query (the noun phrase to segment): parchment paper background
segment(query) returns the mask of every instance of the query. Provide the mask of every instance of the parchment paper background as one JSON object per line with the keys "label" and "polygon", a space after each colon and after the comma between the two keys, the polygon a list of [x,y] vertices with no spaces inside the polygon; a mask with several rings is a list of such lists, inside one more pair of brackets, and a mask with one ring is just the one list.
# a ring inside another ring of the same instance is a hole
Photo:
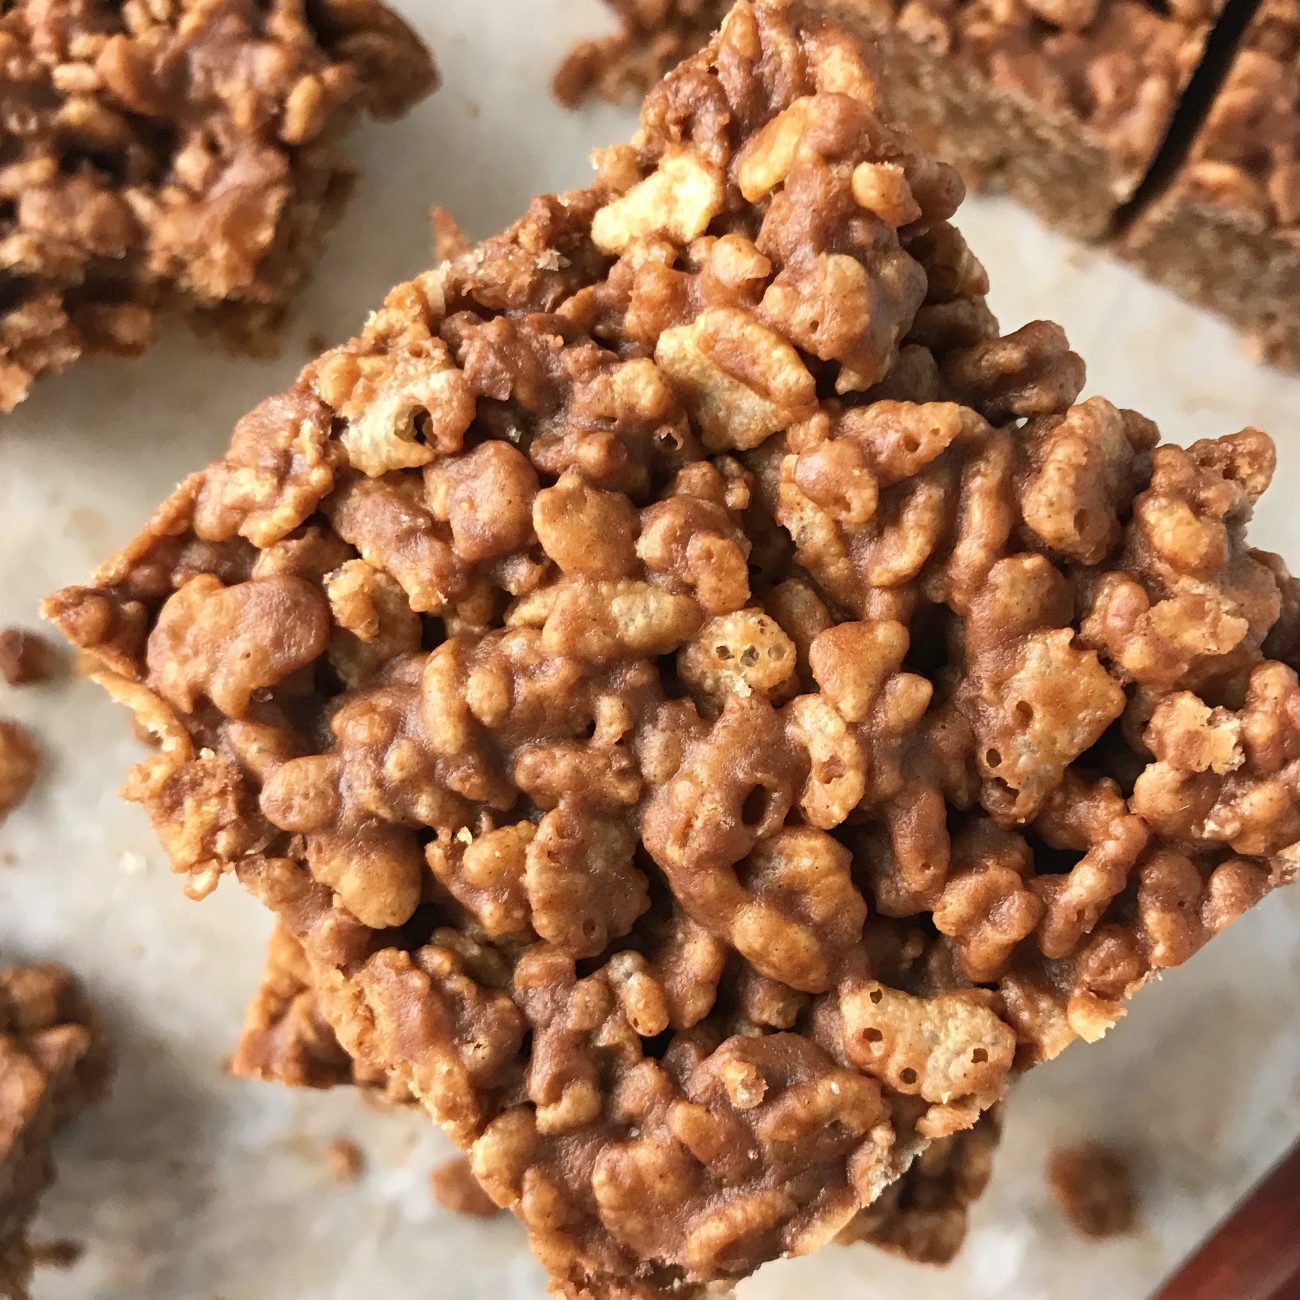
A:
{"label": "parchment paper background", "polygon": [[[0,691],[0,712],[34,725],[47,757],[39,788],[0,832],[0,947],[6,959],[51,957],[70,962],[89,979],[117,1034],[122,1056],[115,1095],[61,1144],[61,1177],[40,1218],[41,1234],[82,1239],[88,1252],[73,1270],[39,1277],[36,1300],[541,1300],[544,1285],[513,1220],[467,1223],[439,1209],[428,1192],[428,1170],[451,1149],[420,1117],[375,1113],[350,1094],[301,1095],[226,1078],[221,1071],[260,968],[268,919],[229,882],[201,906],[185,900],[143,818],[114,794],[137,748],[125,716],[86,683]],[[547,97],[548,75],[571,40],[604,24],[598,0],[406,0],[402,6],[437,49],[445,89],[403,124],[364,130],[357,143],[364,176],[277,364],[232,360],[177,334],[142,363],[88,365],[42,385],[17,415],[0,419],[0,623],[35,623],[38,598],[88,570],[131,533],[179,478],[220,451],[237,416],[283,384],[307,358],[307,334],[346,338],[390,285],[428,263],[427,206],[441,200],[478,236],[516,217],[532,193],[583,183],[590,147],[624,137],[632,114],[607,108],[567,114]],[[1142,999],[1103,1045],[1076,1048],[1018,1088],[997,1175],[964,1253],[948,1272],[925,1271],[859,1246],[771,1267],[740,1289],[741,1300],[1061,1300],[1142,1298],[1300,1131],[1300,891],[1274,898]],[[1180,442],[1257,423],[1280,438],[1282,470],[1254,531],[1259,543],[1300,559],[1300,381],[1253,366],[1228,331],[1111,262],[1057,240],[1008,203],[968,201],[961,223],[994,279],[993,305],[1007,328],[1044,315],[1061,321],[1090,365],[1088,389],[1144,411]],[[1139,1175],[1145,1227],[1132,1238],[1088,1245],[1066,1228],[1047,1197],[1042,1164],[1050,1147],[1087,1136],[1131,1148]],[[323,1150],[335,1136],[355,1137],[369,1154],[365,1176],[346,1188],[331,1178]]]}

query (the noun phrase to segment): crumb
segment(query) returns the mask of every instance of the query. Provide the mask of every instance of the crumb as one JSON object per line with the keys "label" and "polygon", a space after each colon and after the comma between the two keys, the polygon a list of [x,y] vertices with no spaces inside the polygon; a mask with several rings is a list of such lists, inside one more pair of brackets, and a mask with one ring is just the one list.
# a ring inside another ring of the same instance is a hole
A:
{"label": "crumb", "polygon": [[1048,1181],[1053,1196],[1065,1216],[1078,1231],[1086,1236],[1099,1239],[1127,1233],[1134,1228],[1137,1216],[1131,1165],[1127,1157],[1113,1147],[1098,1143],[1085,1143],[1074,1147],[1059,1149],[1052,1154],[1048,1168]]}
{"label": "crumb", "polygon": [[1064,251],[1062,260],[1064,265],[1071,271],[1078,272],[1082,270],[1087,266],[1089,259],[1086,250],[1070,244]]}
{"label": "crumb", "polygon": [[30,684],[46,680],[51,674],[54,664],[54,655],[52,645],[39,634],[18,626],[9,626],[0,631],[0,673],[11,686]]}
{"label": "crumb", "polygon": [[443,1207],[455,1213],[474,1218],[487,1219],[496,1216],[500,1211],[475,1178],[465,1157],[459,1155],[435,1167],[431,1175],[431,1183],[434,1196]]}
{"label": "crumb", "polygon": [[1256,365],[1261,365],[1268,360],[1268,350],[1264,339],[1257,335],[1247,335],[1237,340],[1237,350],[1242,357],[1249,362]]}
{"label": "crumb", "polygon": [[317,331],[310,332],[305,341],[305,346],[309,355],[313,357],[317,356],[329,349],[331,345],[329,339],[324,333]]}
{"label": "crumb", "polygon": [[22,801],[32,785],[38,763],[38,750],[31,733],[16,721],[0,719],[0,821]]}
{"label": "crumb", "polygon": [[364,1171],[365,1163],[364,1153],[354,1140],[346,1138],[336,1138],[327,1145],[325,1155],[332,1175],[339,1183],[346,1184],[355,1183]]}
{"label": "crumb", "polygon": [[469,250],[470,242],[459,222],[447,209],[440,205],[434,205],[430,211],[430,218],[433,231],[433,242],[435,261],[442,262],[450,260]]}
{"label": "crumb", "polygon": [[70,1239],[58,1239],[35,1245],[32,1249],[32,1261],[35,1267],[47,1267],[62,1270],[70,1269],[80,1262],[87,1248],[83,1242]]}

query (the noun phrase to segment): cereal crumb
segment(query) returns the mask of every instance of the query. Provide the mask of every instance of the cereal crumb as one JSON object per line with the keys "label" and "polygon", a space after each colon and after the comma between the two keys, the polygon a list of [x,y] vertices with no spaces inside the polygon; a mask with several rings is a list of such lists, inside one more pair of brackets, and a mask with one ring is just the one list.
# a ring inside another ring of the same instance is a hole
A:
{"label": "cereal crumb", "polygon": [[18,626],[9,626],[0,631],[0,673],[11,686],[30,684],[46,680],[51,674],[55,662],[51,644],[39,634]]}
{"label": "cereal crumb", "polygon": [[443,1207],[455,1213],[479,1219],[489,1219],[501,1211],[478,1183],[465,1157],[454,1157],[434,1168],[431,1175],[431,1183],[434,1196]]}
{"label": "cereal crumb", "polygon": [[38,763],[38,751],[31,733],[19,723],[11,720],[0,720],[0,821],[22,801],[32,785]]}
{"label": "cereal crumb", "polygon": [[1082,1234],[1099,1239],[1123,1234],[1132,1230],[1137,1218],[1132,1169],[1127,1157],[1113,1147],[1098,1143],[1085,1143],[1073,1147],[1058,1149],[1051,1156],[1048,1168],[1049,1187],[1056,1202],[1071,1224]]}
{"label": "cereal crumb", "polygon": [[85,1243],[71,1239],[57,1239],[51,1241],[34,1245],[32,1249],[32,1262],[37,1267],[45,1267],[63,1270],[70,1269],[80,1262],[86,1251]]}
{"label": "cereal crumb", "polygon": [[316,357],[330,348],[330,341],[327,335],[319,331],[310,332],[305,341],[305,346],[308,356]]}
{"label": "cereal crumb", "polygon": [[364,1171],[365,1165],[365,1157],[360,1147],[354,1140],[347,1138],[336,1138],[327,1145],[325,1155],[332,1176],[341,1184],[351,1184],[356,1182]]}

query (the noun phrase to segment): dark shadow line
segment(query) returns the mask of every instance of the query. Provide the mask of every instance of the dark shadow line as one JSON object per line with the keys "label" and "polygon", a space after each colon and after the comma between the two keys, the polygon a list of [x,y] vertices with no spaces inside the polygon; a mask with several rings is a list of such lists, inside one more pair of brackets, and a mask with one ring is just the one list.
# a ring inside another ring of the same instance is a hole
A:
{"label": "dark shadow line", "polygon": [[1130,198],[1117,209],[1112,223],[1111,236],[1122,236],[1140,214],[1163,190],[1182,167],[1224,84],[1241,50],[1245,33],[1263,0],[1228,0],[1206,44],[1203,56],[1177,106],[1151,165]]}

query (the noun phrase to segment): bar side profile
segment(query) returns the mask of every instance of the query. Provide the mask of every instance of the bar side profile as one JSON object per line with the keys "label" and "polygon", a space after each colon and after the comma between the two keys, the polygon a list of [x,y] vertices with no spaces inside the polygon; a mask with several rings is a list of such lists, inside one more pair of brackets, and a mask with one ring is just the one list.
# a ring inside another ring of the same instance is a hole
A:
{"label": "bar side profile", "polygon": [[1262,358],[1293,369],[1300,368],[1300,5],[1293,0],[1262,0],[1227,76],[1183,164],[1127,231],[1124,249],[1148,275],[1225,317],[1249,337]]}

